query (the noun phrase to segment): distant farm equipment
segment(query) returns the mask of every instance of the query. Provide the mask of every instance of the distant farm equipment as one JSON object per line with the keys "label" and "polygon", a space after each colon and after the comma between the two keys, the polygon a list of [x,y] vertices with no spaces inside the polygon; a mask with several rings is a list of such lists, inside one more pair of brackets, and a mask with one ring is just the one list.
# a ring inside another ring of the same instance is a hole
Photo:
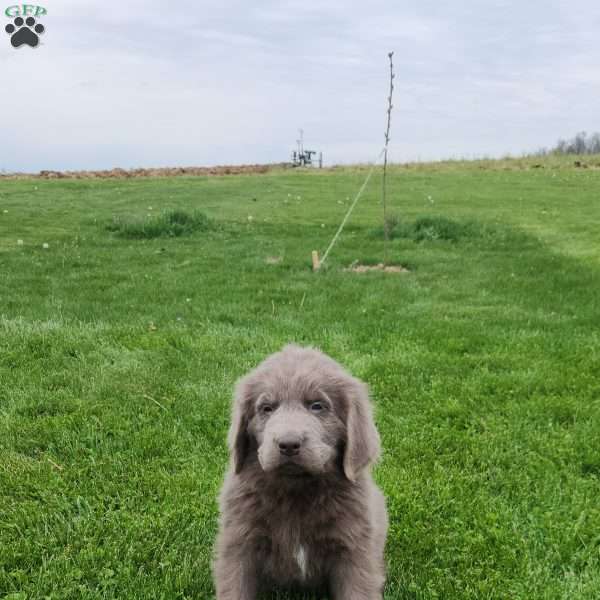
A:
{"label": "distant farm equipment", "polygon": [[292,158],[291,162],[293,167],[310,166],[317,164],[319,168],[322,168],[323,162],[323,157],[322,152],[314,150],[305,149],[303,143],[303,129],[299,130],[300,135],[297,141],[297,150],[292,151]]}

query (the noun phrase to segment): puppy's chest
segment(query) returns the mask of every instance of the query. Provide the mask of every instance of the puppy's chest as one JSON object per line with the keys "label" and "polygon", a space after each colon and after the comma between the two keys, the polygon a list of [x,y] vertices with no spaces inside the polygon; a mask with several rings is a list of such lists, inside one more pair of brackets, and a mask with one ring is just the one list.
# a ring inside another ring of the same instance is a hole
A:
{"label": "puppy's chest", "polygon": [[285,582],[294,581],[305,583],[318,581],[323,575],[325,560],[323,544],[319,545],[312,540],[305,538],[301,535],[288,531],[286,535],[274,535],[262,540],[262,551],[264,558],[263,565],[266,572],[271,578]]}
{"label": "puppy's chest", "polygon": [[296,488],[269,486],[255,488],[255,493],[248,496],[252,509],[245,511],[249,542],[265,575],[280,583],[293,582],[309,585],[322,583],[331,566],[331,561],[352,550],[356,537],[357,524],[360,520],[349,493],[343,489],[339,490],[332,486],[306,486]]}
{"label": "puppy's chest", "polygon": [[311,517],[295,514],[282,515],[274,511],[271,519],[266,519],[261,528],[260,545],[264,560],[263,564],[266,572],[275,580],[288,581],[296,581],[302,583],[320,582],[326,571],[329,557],[339,554],[341,544],[331,529],[330,523],[319,523],[318,519],[311,522]]}

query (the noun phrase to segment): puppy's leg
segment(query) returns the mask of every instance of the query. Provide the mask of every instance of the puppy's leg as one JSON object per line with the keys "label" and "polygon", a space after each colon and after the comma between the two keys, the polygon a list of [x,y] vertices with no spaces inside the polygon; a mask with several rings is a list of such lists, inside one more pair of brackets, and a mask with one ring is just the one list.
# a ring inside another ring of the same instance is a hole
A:
{"label": "puppy's leg", "polygon": [[220,548],[218,554],[215,565],[215,576],[217,592],[217,600],[255,600],[257,595],[258,583],[257,567],[254,561],[252,552],[246,550],[239,545],[230,544]]}
{"label": "puppy's leg", "polygon": [[335,563],[331,572],[330,581],[330,590],[333,600],[381,600],[384,581],[383,569],[380,562],[363,553],[357,553],[350,557],[344,557]]}

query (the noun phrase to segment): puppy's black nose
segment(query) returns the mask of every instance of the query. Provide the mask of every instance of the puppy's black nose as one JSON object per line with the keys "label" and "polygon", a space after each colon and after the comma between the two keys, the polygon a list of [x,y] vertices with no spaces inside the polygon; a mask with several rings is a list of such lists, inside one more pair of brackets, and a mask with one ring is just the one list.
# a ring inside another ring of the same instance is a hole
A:
{"label": "puppy's black nose", "polygon": [[301,441],[300,437],[294,436],[289,435],[281,438],[278,440],[278,444],[281,454],[288,456],[292,456],[298,454],[300,450],[301,445]]}

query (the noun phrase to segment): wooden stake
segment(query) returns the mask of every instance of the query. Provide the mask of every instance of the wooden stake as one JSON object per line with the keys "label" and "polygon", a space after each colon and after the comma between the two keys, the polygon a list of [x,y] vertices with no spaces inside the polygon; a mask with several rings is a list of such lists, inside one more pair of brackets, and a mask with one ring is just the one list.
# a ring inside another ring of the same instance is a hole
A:
{"label": "wooden stake", "polygon": [[317,271],[319,269],[320,265],[318,251],[314,250],[312,252],[312,265],[313,271]]}

